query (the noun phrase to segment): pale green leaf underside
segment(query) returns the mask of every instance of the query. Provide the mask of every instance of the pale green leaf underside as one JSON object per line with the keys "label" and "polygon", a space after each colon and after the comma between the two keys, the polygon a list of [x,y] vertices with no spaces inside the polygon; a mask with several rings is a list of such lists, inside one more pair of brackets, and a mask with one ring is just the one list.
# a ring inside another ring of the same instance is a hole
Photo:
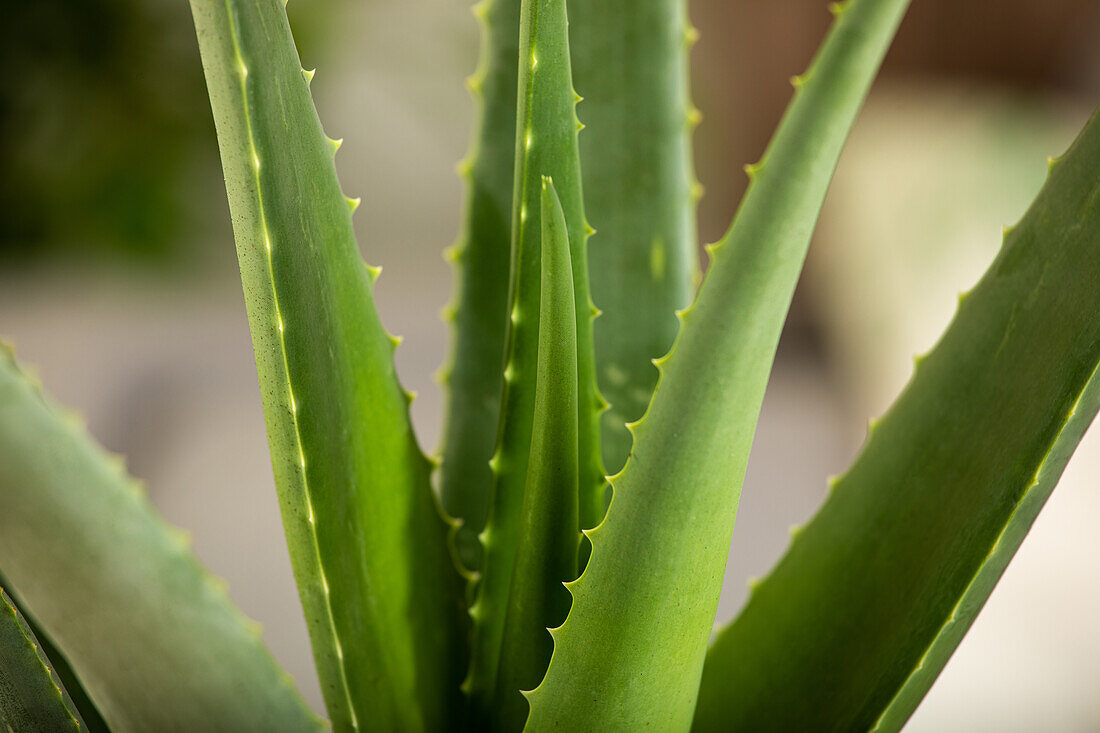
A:
{"label": "pale green leaf underside", "polygon": [[339,145],[323,134],[293,42],[283,3],[278,0],[191,0],[219,141],[284,525],[326,702],[335,728],[434,729],[457,714],[465,655],[462,586],[447,549],[447,529],[438,512],[429,482],[430,465],[418,448],[408,417],[408,398],[397,381],[392,358],[395,341],[382,327],[372,303],[370,275],[359,254],[353,235],[350,206],[338,183],[332,156]]}
{"label": "pale green leaf underside", "polygon": [[636,729],[684,730],[691,725],[706,646],[713,622],[748,451],[778,339],[820,206],[844,141],[906,7],[906,0],[856,0],[838,19],[806,76],[798,80],[796,93],[727,236],[712,251],[712,265],[693,306],[683,315],[683,327],[671,354],[661,362],[662,376],[646,415],[634,428],[635,446],[623,472],[612,480],[615,492],[606,520],[591,533],[592,557],[582,577],[570,586],[574,601],[565,624],[554,631],[555,649],[545,680],[530,696],[529,730]]}
{"label": "pale green leaf underside", "polygon": [[38,731],[87,731],[80,716],[33,633],[8,595],[0,587],[0,725],[12,733],[34,733]]}
{"label": "pale green leaf underside", "polygon": [[125,475],[119,462],[102,453],[73,418],[62,417],[18,370],[9,351],[0,350],[0,565],[22,607],[61,650],[113,731],[303,731],[322,727],[262,643],[257,626],[245,619],[229,600],[224,589],[193,557],[181,532],[169,528],[153,510],[135,482]]}
{"label": "pale green leaf underside", "polygon": [[900,729],[915,709],[976,617],[1055,485],[1069,457],[1100,406],[1100,287],[1100,119],[1095,115],[1063,160],[1052,165],[1049,181],[1019,225],[1007,232],[1003,249],[976,288],[960,300],[958,314],[934,350],[919,361],[912,380],[884,418],[873,427],[861,455],[835,486],[818,515],[797,535],[775,570],[756,587],[744,611],[717,639],[707,658],[695,728],[708,731]]}

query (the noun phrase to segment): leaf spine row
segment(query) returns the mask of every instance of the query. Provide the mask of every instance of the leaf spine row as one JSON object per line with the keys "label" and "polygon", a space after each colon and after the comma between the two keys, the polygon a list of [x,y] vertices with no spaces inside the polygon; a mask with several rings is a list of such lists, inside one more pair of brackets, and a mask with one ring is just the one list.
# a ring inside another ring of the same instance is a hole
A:
{"label": "leaf spine row", "polygon": [[[87,434],[86,425],[70,419],[76,412],[62,408],[48,397],[33,368],[25,366],[17,360],[12,342],[0,339],[0,362],[11,368],[21,380],[23,388],[43,405],[49,413],[62,418],[61,424],[66,425],[73,436],[79,439],[89,441],[100,458],[114,471],[133,502],[141,505],[150,512],[155,526],[166,535],[181,556],[186,557],[203,585],[226,598],[228,612],[261,643],[262,625],[244,614],[240,607],[228,599],[228,584],[225,579],[215,575],[204,565],[195,558],[191,549],[193,538],[190,532],[169,523],[151,504],[144,481],[128,475],[124,457],[106,451]],[[288,691],[296,692],[296,684],[284,667],[279,666],[279,680]]]}
{"label": "leaf spine row", "polygon": [[[276,334],[281,352],[284,374],[288,387],[288,399],[294,438],[298,451],[299,463],[298,472],[309,512],[307,526],[313,545],[329,628],[331,632],[338,661],[341,682],[352,728],[358,731],[359,725],[352,697],[339,636],[335,621],[329,588],[322,561],[308,480],[300,427],[297,418],[297,405],[292,392],[285,329],[276,327]],[[271,236],[269,231],[260,172],[260,165],[248,97],[248,68],[242,53],[240,34],[235,22],[230,0],[226,0],[226,13],[234,52],[237,62],[242,100],[242,110],[253,166],[253,173],[260,228],[264,240],[266,261],[274,311],[277,323],[282,324],[283,320],[275,283]],[[335,153],[343,140],[337,141],[327,138]]]}
{"label": "leaf spine row", "polygon": [[[1012,513],[1006,520],[1000,532],[965,589],[959,596],[957,601],[937,633],[930,638],[932,639],[921,658],[906,680],[898,689],[898,695],[906,688],[909,682],[924,666],[935,645],[946,629],[957,621],[958,612],[984,567],[999,553],[1017,512],[1024,504],[1028,496],[1040,482],[1040,475],[1055,446],[1075,415],[1088,387],[1100,373],[1100,365],[1098,365],[1080,389],[1073,405],[1067,413],[1062,426],[1057,435],[1051,440],[1046,453],[1037,464],[1029,485],[1016,501],[1016,506]],[[871,730],[874,733],[879,730],[887,712],[892,708],[895,696],[884,708],[882,713]]]}
{"label": "leaf spine row", "polygon": [[[50,681],[49,689],[56,694],[57,700],[68,717],[68,722],[77,730],[83,730],[80,721],[73,715],[69,704],[65,704],[65,696],[60,686],[55,682],[56,676],[56,671],[47,661],[48,659],[33,636],[28,637],[25,628],[19,621],[20,614],[10,599],[4,597],[4,588],[0,586],[0,605],[16,623],[20,635],[31,649],[37,662],[46,673],[46,678]],[[11,727],[6,726],[10,732]]]}

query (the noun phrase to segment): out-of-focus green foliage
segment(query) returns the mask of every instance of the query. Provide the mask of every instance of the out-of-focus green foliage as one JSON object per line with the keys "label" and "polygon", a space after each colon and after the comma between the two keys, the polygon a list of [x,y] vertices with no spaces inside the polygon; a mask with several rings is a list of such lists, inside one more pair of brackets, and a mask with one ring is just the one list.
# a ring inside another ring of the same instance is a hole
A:
{"label": "out-of-focus green foliage", "polygon": [[6,3],[0,31],[0,64],[7,70],[0,83],[0,254],[21,259],[64,249],[83,253],[97,250],[159,256],[178,244],[181,233],[194,226],[181,185],[196,174],[196,168],[214,163],[205,143],[207,124],[193,111],[203,103],[203,91],[183,9],[168,3],[127,0],[43,0],[30,3]]}
{"label": "out-of-focus green foliage", "polygon": [[[217,179],[217,159],[212,147],[212,125],[198,111],[208,105],[186,5],[168,0],[38,0],[4,3],[0,35],[0,87],[0,258],[23,262],[63,252],[79,261],[107,254],[155,261],[206,246],[201,236],[212,228],[209,215],[194,205],[195,194]],[[334,19],[332,10],[339,0],[320,0],[291,9],[298,15],[299,43],[324,58],[324,34]]]}

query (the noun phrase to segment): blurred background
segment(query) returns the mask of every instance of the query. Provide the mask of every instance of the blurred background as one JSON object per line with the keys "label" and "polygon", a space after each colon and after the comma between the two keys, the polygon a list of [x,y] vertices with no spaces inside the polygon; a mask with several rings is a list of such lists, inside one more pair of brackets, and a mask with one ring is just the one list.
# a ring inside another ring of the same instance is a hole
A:
{"label": "blurred background", "polygon": [[[0,30],[0,285],[0,330],[59,400],[86,413],[92,433],[111,450],[125,454],[163,513],[194,535],[195,548],[249,615],[264,623],[266,640],[319,710],[321,701],[282,535],[213,128],[188,8],[183,0],[0,0],[5,20]],[[826,476],[843,471],[859,448],[868,418],[880,415],[909,376],[912,356],[930,348],[954,311],[957,293],[970,288],[999,248],[1001,226],[1017,221],[1044,180],[1047,156],[1063,152],[1100,97],[1100,5],[1093,0],[920,0],[914,3],[843,157],[782,342],[751,459],[719,614],[730,619],[744,600],[747,578],[766,573],[787,545],[789,525],[805,522],[825,495]],[[432,376],[446,354],[449,335],[436,315],[450,294],[452,272],[439,255],[457,234],[463,191],[452,169],[468,142],[473,108],[461,81],[474,68],[478,34],[465,0],[292,0],[288,7],[305,67],[319,67],[313,93],[328,134],[347,140],[336,160],[346,193],[364,198],[355,222],[366,259],[385,268],[375,293],[386,326],[406,339],[396,358],[406,386],[420,392],[412,410],[423,446],[435,449],[442,397]],[[1100,730],[1100,490],[1100,436],[1087,435],[1053,497],[976,624],[909,725],[911,731]],[[703,241],[715,241],[725,229],[746,183],[741,166],[758,158],[791,93],[787,78],[804,70],[831,19],[822,0],[692,0],[691,13],[703,36],[694,53],[694,98],[706,117],[695,138],[698,173],[708,192],[699,211]]]}

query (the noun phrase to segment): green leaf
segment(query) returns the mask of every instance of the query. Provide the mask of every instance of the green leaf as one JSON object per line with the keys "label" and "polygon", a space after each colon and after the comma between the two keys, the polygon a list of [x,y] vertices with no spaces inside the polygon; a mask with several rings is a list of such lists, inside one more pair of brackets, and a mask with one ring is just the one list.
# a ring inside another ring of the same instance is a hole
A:
{"label": "green leaf", "polygon": [[21,607],[63,653],[108,724],[115,731],[188,730],[230,731],[319,730],[321,723],[299,698],[287,674],[278,667],[260,639],[258,627],[243,617],[226,596],[224,586],[203,569],[191,553],[184,534],[167,526],[151,507],[136,483],[125,475],[120,462],[103,453],[73,417],[63,418],[16,366],[10,351],[0,348],[0,565]]}
{"label": "green leaf", "polygon": [[490,719],[494,710],[505,621],[519,541],[535,414],[536,374],[538,357],[541,268],[541,200],[544,176],[553,178],[566,222],[575,301],[577,356],[578,503],[581,522],[602,512],[605,483],[599,455],[599,411],[603,403],[596,390],[592,334],[593,309],[588,293],[586,242],[589,228],[584,218],[577,139],[576,95],[572,87],[564,0],[525,0],[521,8],[515,190],[513,207],[512,278],[504,386],[498,442],[491,465],[493,473],[492,503],[487,526],[481,537],[486,559],[472,612],[474,631],[470,670],[464,686],[472,699],[475,718]]}
{"label": "green leaf", "polygon": [[690,304],[698,272],[695,204],[701,191],[692,169],[691,133],[701,116],[690,102],[688,55],[697,32],[688,24],[686,0],[588,0],[570,5],[570,36],[575,86],[585,99],[578,111],[586,126],[580,138],[587,215],[597,230],[589,255],[592,295],[602,314],[594,323],[599,388],[611,406],[602,417],[602,452],[607,470],[621,470],[633,441],[625,425],[642,417],[659,376],[651,360],[667,353],[680,327],[674,313]]}
{"label": "green leaf", "polygon": [[[9,600],[21,615],[40,645],[54,672],[64,688],[87,729],[94,733],[105,733],[110,730],[81,681],[77,677],[67,659],[40,627],[20,608],[18,602],[9,596]],[[10,584],[0,572],[0,588],[11,588]]]}
{"label": "green leaf", "polygon": [[531,706],[528,729],[687,729],[691,723],[705,651],[714,619],[747,456],[778,339],[820,206],[844,141],[907,4],[906,0],[858,0],[838,19],[806,76],[796,82],[797,91],[726,237],[713,249],[711,267],[670,354],[658,363],[663,373],[646,416],[634,426],[635,448],[622,473],[612,479],[615,494],[605,522],[589,533],[593,553],[583,575],[569,586],[574,601],[565,625],[553,631],[555,650],[544,682],[528,696]]}
{"label": "green leaf", "polygon": [[87,730],[79,714],[32,631],[8,595],[0,587],[0,723],[11,733],[42,731]]}
{"label": "green leaf", "polygon": [[458,713],[465,648],[463,585],[449,556],[447,533],[429,483],[431,466],[418,447],[408,416],[408,400],[395,375],[393,353],[397,341],[383,329],[372,302],[371,276],[355,245],[349,204],[338,183],[332,154],[339,145],[323,134],[294,45],[282,1],[191,0],[218,135],[284,525],[325,698],[335,728],[435,729]]}
{"label": "green leaf", "polygon": [[534,422],[516,558],[511,581],[494,710],[496,730],[521,730],[529,709],[520,691],[535,688],[543,677],[553,649],[547,628],[563,623],[571,601],[563,583],[576,577],[579,547],[577,365],[576,316],[569,246],[564,212],[552,182],[544,178],[541,199],[541,296]]}
{"label": "green leaf", "polygon": [[976,288],[961,298],[957,316],[932,352],[918,361],[913,378],[883,419],[874,425],[859,458],[834,487],[818,515],[799,533],[774,571],[756,587],[744,611],[720,635],[708,656],[696,720],[698,730],[872,729],[895,732],[905,724],[969,628],[1031,526],[1100,405],[1100,288],[1100,116],[1095,115],[1061,162],[1052,163],[1049,180],[1018,226],[1008,231],[1002,250]]}
{"label": "green leaf", "polygon": [[474,571],[481,566],[481,549],[476,536],[485,528],[492,479],[489,463],[494,449],[499,418],[508,299],[518,74],[519,0],[482,0],[473,9],[482,25],[482,50],[478,69],[467,82],[479,109],[471,152],[458,168],[468,186],[464,228],[456,246],[448,252],[456,267],[456,288],[444,317],[455,324],[452,351],[442,382],[448,388],[441,465],[441,500],[446,511],[463,522],[454,539],[464,566]]}

